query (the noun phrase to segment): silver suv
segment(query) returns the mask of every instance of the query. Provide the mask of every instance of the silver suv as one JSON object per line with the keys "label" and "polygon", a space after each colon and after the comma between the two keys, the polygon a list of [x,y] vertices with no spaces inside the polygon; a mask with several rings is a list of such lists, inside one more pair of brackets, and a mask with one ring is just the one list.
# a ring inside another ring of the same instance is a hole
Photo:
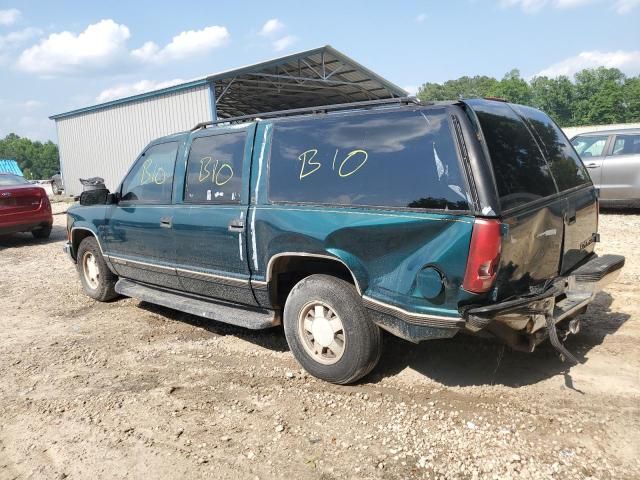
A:
{"label": "silver suv", "polygon": [[600,201],[602,206],[609,207],[640,207],[640,128],[628,129],[606,130],[580,134],[572,139],[571,142],[587,168],[595,186],[600,189]]}

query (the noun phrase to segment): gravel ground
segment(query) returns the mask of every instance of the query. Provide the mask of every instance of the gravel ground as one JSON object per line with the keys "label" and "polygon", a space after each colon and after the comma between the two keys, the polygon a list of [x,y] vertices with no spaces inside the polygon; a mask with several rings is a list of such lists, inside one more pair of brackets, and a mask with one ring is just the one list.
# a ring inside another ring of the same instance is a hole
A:
{"label": "gravel ground", "polygon": [[74,267],[60,250],[65,237],[65,215],[57,215],[51,240],[37,242],[29,234],[0,238],[0,478],[109,478],[332,479],[351,478],[508,479],[619,479],[640,478],[640,322],[638,281],[640,273],[640,215],[611,213],[600,216],[602,240],[598,251],[625,254],[628,261],[621,279],[598,297],[585,316],[581,333],[567,340],[567,347],[586,363],[569,369],[546,343],[531,354],[516,353],[497,344],[465,336],[413,345],[388,336],[380,366],[368,377],[353,387],[332,386],[304,374],[289,352],[281,329],[252,332],[128,299],[100,305],[82,294]]}

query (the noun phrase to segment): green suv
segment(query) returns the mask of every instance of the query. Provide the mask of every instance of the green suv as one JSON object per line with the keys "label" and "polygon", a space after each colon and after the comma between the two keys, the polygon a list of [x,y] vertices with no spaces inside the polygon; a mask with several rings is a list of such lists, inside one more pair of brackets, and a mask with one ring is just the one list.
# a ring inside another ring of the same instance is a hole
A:
{"label": "green suv", "polygon": [[356,381],[374,368],[382,350],[381,329],[412,342],[452,337],[460,332],[494,336],[516,349],[530,351],[548,336],[563,356],[572,358],[558,339],[559,333],[578,331],[578,318],[599,290],[618,276],[625,257],[594,254],[598,220],[597,192],[576,152],[556,124],[540,110],[493,100],[473,100],[427,105],[412,98],[270,113],[252,117],[230,118],[198,125],[191,131],[157,139],[146,147],[113,193],[99,187],[82,193],[79,206],[69,209],[67,251],[77,266],[85,293],[99,301],[110,301],[119,294],[250,329],[262,329],[282,324],[292,353],[308,372],[327,381],[344,384]]}

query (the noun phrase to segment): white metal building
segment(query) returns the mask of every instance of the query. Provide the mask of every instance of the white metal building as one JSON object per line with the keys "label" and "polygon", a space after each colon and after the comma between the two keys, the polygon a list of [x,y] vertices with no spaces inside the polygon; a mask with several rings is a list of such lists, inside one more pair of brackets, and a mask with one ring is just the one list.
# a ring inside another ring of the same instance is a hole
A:
{"label": "white metal building", "polygon": [[108,188],[115,188],[139,153],[149,141],[162,136],[191,129],[200,122],[272,111],[406,96],[407,92],[329,46],[325,46],[242,68],[231,70],[160,90],[133,96],[52,116],[56,123],[61,161],[61,170],[67,195],[78,195],[82,190],[79,178],[103,177]]}

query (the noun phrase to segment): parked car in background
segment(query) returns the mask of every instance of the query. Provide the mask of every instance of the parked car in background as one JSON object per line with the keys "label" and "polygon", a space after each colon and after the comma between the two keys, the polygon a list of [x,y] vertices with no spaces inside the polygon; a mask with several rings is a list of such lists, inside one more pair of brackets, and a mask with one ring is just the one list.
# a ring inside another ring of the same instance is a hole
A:
{"label": "parked car in background", "polygon": [[600,202],[603,207],[640,207],[640,129],[617,129],[584,133],[576,136],[570,140],[588,170],[595,187],[600,190]]}
{"label": "parked car in background", "polygon": [[61,174],[62,173],[58,172],[51,177],[51,182],[52,190],[54,195],[59,195],[63,193],[64,191],[64,186]]}
{"label": "parked car in background", "polygon": [[21,176],[10,174],[0,174],[0,235],[21,232],[31,232],[35,238],[48,238],[51,232],[53,221],[51,205],[45,190],[41,187],[32,184]]}
{"label": "parked car in background", "polygon": [[198,124],[192,131],[153,140],[139,156],[114,193],[103,187],[82,192],[79,205],[68,209],[66,251],[76,264],[85,293],[95,299],[108,302],[119,294],[257,330],[282,323],[291,352],[310,374],[334,383],[350,383],[372,371],[381,354],[381,328],[412,342],[451,337],[461,332],[497,337],[515,349],[530,351],[547,338],[567,359],[572,357],[558,340],[558,331],[577,333],[580,317],[599,290],[617,277],[625,261],[621,255],[596,255],[598,211],[596,191],[579,157],[557,125],[541,111],[524,106],[480,99],[428,105],[408,99],[258,115]]}

